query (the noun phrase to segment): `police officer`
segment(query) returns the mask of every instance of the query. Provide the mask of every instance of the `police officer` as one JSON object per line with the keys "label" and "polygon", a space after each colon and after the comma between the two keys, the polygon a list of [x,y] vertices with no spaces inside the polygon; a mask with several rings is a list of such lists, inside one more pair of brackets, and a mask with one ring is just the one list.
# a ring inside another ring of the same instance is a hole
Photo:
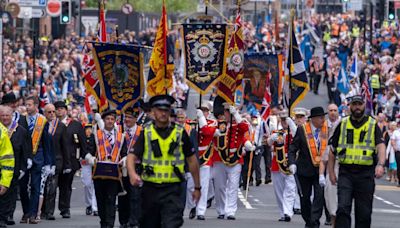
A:
{"label": "police officer", "polygon": [[0,206],[0,227],[6,227],[7,218],[9,214],[9,209],[12,205],[12,195],[7,193],[8,189],[10,186],[13,178],[15,162],[14,158],[14,154],[12,146],[10,139],[8,135],[8,129],[4,125],[0,123]]}
{"label": "police officer", "polygon": [[[143,185],[141,198],[142,202],[142,216],[140,220],[140,227],[145,228],[162,227],[179,227],[183,225],[183,218],[184,202],[182,201],[184,174],[184,160],[186,159],[189,169],[193,177],[195,188],[193,195],[194,202],[198,202],[201,188],[199,180],[199,166],[195,151],[189,137],[181,125],[175,125],[170,123],[171,105],[176,101],[173,97],[166,95],[156,95],[149,100],[154,117],[154,122],[144,128],[139,137],[134,147],[130,152],[127,159],[127,166],[131,184],[134,185]],[[135,167],[137,158],[142,161],[143,172],[141,175],[136,172]]]}
{"label": "police officer", "polygon": [[[384,172],[385,156],[385,148],[382,133],[375,120],[371,117],[364,114],[365,110],[365,104],[362,96],[358,95],[350,98],[350,105],[351,115],[342,119],[336,128],[333,135],[330,139],[331,151],[328,162],[329,176],[331,183],[335,185],[337,182],[338,188],[338,208],[336,214],[336,227],[346,228],[351,227],[351,212],[353,197],[355,201],[355,227],[366,228],[371,226],[371,219],[373,198],[375,187],[374,177],[381,178]],[[339,175],[337,180],[334,170],[334,164],[337,156],[339,163]]]}

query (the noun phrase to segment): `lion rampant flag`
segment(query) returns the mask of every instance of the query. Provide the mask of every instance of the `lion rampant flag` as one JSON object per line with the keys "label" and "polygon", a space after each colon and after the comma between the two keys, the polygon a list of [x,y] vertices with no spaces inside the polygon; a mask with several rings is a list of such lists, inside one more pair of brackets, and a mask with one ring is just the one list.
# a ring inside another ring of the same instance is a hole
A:
{"label": "lion rampant flag", "polygon": [[238,9],[238,13],[235,22],[235,32],[230,39],[229,45],[226,54],[225,59],[224,74],[220,76],[217,92],[219,96],[223,97],[225,101],[233,105],[235,92],[237,87],[241,84],[243,76],[244,50],[244,40],[241,22],[240,9]]}
{"label": "lion rampant flag", "polygon": [[161,20],[159,25],[153,50],[151,55],[150,62],[150,68],[148,76],[147,87],[147,92],[149,96],[153,96],[163,94],[167,94],[169,89],[173,87],[173,73],[174,69],[173,58],[173,52],[169,49],[173,46],[169,45],[168,38],[167,15],[165,5],[165,1],[163,1],[162,12]]}

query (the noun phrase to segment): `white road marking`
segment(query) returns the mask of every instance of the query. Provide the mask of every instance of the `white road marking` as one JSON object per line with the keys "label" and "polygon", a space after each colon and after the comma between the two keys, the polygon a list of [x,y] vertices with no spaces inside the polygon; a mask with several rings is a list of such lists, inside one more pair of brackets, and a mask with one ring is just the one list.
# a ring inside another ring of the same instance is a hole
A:
{"label": "white road marking", "polygon": [[245,198],[242,192],[240,191],[238,191],[238,197],[241,202],[242,202],[246,209],[254,209],[250,204]]}
{"label": "white road marking", "polygon": [[400,210],[386,209],[375,208],[374,210],[373,208],[373,212],[376,213],[383,213],[396,214],[400,214]]}
{"label": "white road marking", "polygon": [[400,208],[400,205],[397,205],[394,203],[384,199],[376,195],[374,195],[374,198],[388,205],[398,208]]}
{"label": "white road marking", "polygon": [[254,200],[255,202],[259,202],[261,200],[255,199]]}

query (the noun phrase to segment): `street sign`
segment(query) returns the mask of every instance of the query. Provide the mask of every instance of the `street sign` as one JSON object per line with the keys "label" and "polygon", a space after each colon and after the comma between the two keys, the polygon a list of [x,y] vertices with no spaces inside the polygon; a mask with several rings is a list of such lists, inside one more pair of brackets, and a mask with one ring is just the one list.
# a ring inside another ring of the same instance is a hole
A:
{"label": "street sign", "polygon": [[10,22],[11,18],[12,18],[10,13],[5,11],[5,12],[2,13],[1,18],[3,23],[6,24]]}
{"label": "street sign", "polygon": [[46,10],[48,15],[52,17],[56,17],[60,15],[61,11],[61,2],[57,0],[49,0],[47,4]]}
{"label": "street sign", "polygon": [[47,2],[47,0],[19,0],[18,3],[21,7],[26,7],[30,6],[30,7],[34,6],[38,6],[45,7]]}
{"label": "street sign", "polygon": [[46,16],[46,13],[44,8],[40,8],[26,7],[21,7],[21,10],[18,16],[18,18],[28,19],[33,18],[41,18]]}
{"label": "street sign", "polygon": [[127,3],[126,3],[122,5],[121,10],[124,14],[128,15],[132,13],[133,11],[133,6],[131,4]]}
{"label": "street sign", "polygon": [[361,0],[353,0],[345,4],[349,4],[346,6],[348,6],[348,10],[355,11],[362,11],[363,9],[363,1]]}
{"label": "street sign", "polygon": [[9,12],[13,18],[16,18],[20,12],[20,6],[16,3],[10,3],[6,5],[5,10]]}

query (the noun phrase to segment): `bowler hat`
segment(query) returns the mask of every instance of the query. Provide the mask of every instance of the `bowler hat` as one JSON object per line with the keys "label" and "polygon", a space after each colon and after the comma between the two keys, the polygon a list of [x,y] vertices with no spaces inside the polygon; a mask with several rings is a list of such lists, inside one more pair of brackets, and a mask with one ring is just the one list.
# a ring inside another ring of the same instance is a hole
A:
{"label": "bowler hat", "polygon": [[323,107],[318,106],[320,107],[315,107],[311,109],[309,118],[317,117],[319,116],[323,116],[327,114],[324,110]]}
{"label": "bowler hat", "polygon": [[5,94],[2,98],[1,104],[7,104],[14,103],[18,100],[17,99],[14,93],[12,92]]}
{"label": "bowler hat", "polygon": [[67,109],[67,106],[65,102],[63,101],[56,101],[54,104],[54,105],[56,109],[60,108],[64,108]]}
{"label": "bowler hat", "polygon": [[101,118],[103,119],[110,115],[113,115],[115,118],[117,114],[116,111],[117,110],[115,110],[110,109],[105,111],[101,114]]}

